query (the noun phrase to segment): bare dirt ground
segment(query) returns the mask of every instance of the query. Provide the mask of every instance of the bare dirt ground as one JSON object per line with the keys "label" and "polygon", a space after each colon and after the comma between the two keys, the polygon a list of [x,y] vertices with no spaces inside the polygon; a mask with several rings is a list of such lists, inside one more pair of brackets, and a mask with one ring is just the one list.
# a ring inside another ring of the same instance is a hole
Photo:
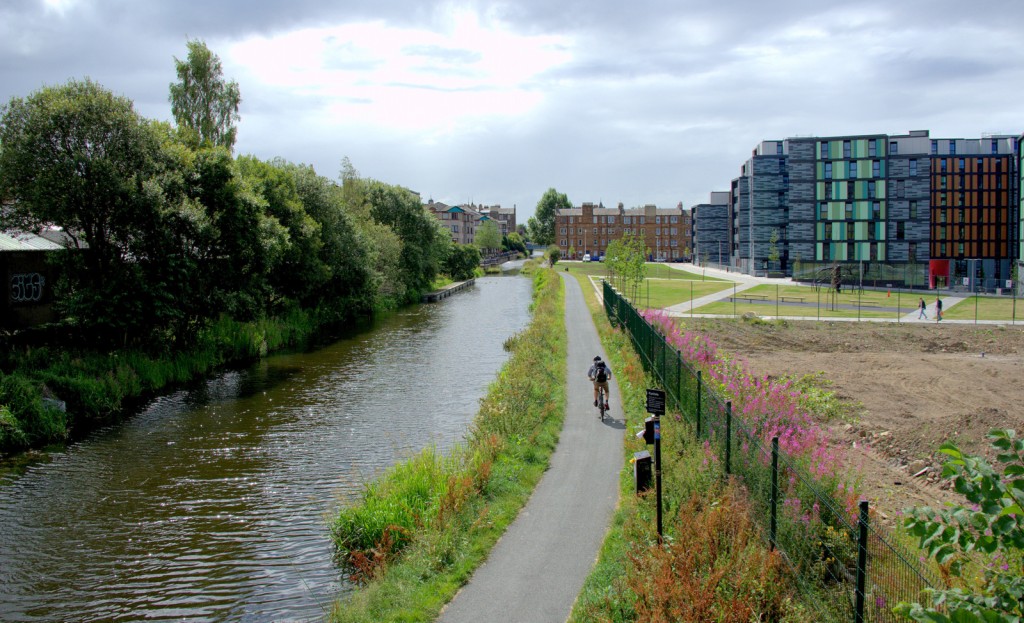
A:
{"label": "bare dirt ground", "polygon": [[982,325],[827,322],[758,323],[741,320],[694,319],[685,324],[711,336],[720,349],[746,360],[753,372],[775,376],[823,373],[838,397],[859,406],[852,421],[822,422],[830,429],[834,442],[845,447],[848,462],[862,473],[862,490],[885,524],[895,522],[898,512],[910,506],[936,506],[959,497],[940,476],[943,455],[936,453],[942,442],[951,440],[966,452],[992,457],[985,434],[993,428],[1012,428],[1024,434],[1024,327]]}

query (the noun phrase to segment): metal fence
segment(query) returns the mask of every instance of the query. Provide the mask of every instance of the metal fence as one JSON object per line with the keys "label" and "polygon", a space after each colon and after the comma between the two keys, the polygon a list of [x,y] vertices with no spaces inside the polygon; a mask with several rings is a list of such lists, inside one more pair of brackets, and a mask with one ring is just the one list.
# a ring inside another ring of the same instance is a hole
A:
{"label": "metal fence", "polygon": [[738,477],[748,489],[756,521],[770,546],[780,552],[807,604],[818,611],[819,620],[840,622],[897,621],[891,607],[902,601],[924,601],[923,589],[940,585],[940,580],[892,537],[884,528],[870,525],[868,502],[862,502],[852,511],[832,495],[793,458],[778,450],[778,438],[766,441],[732,410],[732,403],[707,386],[698,371],[606,281],[603,290],[605,310],[610,322],[626,331],[645,368],[665,390],[670,403],[682,413],[687,426],[699,441],[707,444],[723,474]]}

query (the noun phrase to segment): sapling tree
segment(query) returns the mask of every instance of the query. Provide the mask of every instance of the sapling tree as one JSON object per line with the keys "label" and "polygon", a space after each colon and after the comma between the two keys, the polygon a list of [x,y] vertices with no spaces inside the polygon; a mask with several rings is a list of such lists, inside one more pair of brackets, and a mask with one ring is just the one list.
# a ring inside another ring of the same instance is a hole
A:
{"label": "sapling tree", "polygon": [[[911,534],[917,537],[922,548],[954,577],[970,581],[963,584],[971,588],[927,589],[931,604],[900,603],[894,611],[917,622],[938,623],[1020,623],[1024,618],[1024,577],[1019,563],[1024,547],[1024,440],[1016,438],[1014,430],[991,430],[988,437],[998,453],[997,462],[1003,466],[1001,474],[983,458],[964,454],[954,445],[947,442],[939,450],[949,457],[943,467],[943,476],[952,480],[955,490],[966,498],[969,505],[958,504],[937,511],[928,507],[911,509],[904,523]],[[985,567],[981,578],[965,577],[972,563],[984,559],[992,562]]]}

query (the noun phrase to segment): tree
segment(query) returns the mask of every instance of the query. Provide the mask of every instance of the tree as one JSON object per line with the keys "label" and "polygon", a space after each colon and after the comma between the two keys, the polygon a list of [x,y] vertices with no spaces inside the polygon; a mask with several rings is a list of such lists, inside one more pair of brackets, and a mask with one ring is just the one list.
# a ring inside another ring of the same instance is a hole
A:
{"label": "tree", "polygon": [[646,258],[649,251],[642,237],[631,234],[626,234],[621,238],[614,241],[607,248],[605,254],[605,261],[611,271],[621,279],[627,292],[631,292],[635,300],[640,285],[646,277]]}
{"label": "tree", "polygon": [[502,238],[497,225],[493,220],[486,220],[477,227],[474,238],[474,244],[484,252],[495,251],[500,249],[502,245]]}
{"label": "tree", "polygon": [[61,299],[80,320],[105,329],[126,331],[137,322],[143,301],[137,290],[142,280],[139,263],[151,254],[144,246],[151,240],[144,234],[160,223],[160,193],[153,180],[159,168],[160,140],[158,131],[136,113],[130,100],[113,94],[89,79],[41,89],[25,99],[13,98],[0,112],[0,195],[13,201],[9,208],[0,213],[0,225],[32,232],[48,226],[59,226],[77,247],[88,247],[88,253],[68,255],[67,296]]}
{"label": "tree", "polygon": [[238,112],[241,99],[238,85],[235,81],[225,82],[220,58],[210,51],[202,40],[194,39],[187,42],[188,55],[185,61],[174,58],[178,82],[170,84],[170,97],[172,113],[180,129],[187,134],[189,143],[195,145],[205,144],[224,147],[231,151],[235,143],[237,129],[234,124],[240,119]]}
{"label": "tree", "polygon": [[[953,482],[954,489],[965,497],[968,503],[937,510],[928,507],[912,509],[904,522],[910,534],[918,538],[920,546],[953,577],[963,580],[964,588],[925,589],[931,600],[931,605],[901,603],[895,609],[896,613],[922,623],[976,622],[981,623],[1018,623],[1024,619],[1024,580],[1019,563],[1024,543],[1024,440],[1018,439],[1014,431],[994,429],[987,435],[1004,469],[1001,475],[984,458],[963,454],[953,443],[945,442],[939,450],[949,457],[943,467],[942,474]],[[980,579],[971,569],[971,562],[978,562],[979,556],[987,564]]]}
{"label": "tree", "polygon": [[553,188],[549,188],[544,194],[536,206],[535,219],[533,216],[528,222],[533,242],[542,245],[549,245],[554,242],[557,211],[561,209],[570,209],[572,206],[565,194],[559,193]]}
{"label": "tree", "polygon": [[449,250],[448,255],[444,263],[444,270],[453,280],[462,281],[473,278],[476,270],[480,264],[480,253],[474,245],[453,244]]}
{"label": "tree", "polygon": [[503,239],[503,246],[510,251],[513,251],[526,254],[527,250],[522,238],[517,232],[511,232]]}
{"label": "tree", "polygon": [[553,268],[557,262],[561,259],[561,252],[559,247],[555,245],[551,245],[547,250],[545,254],[549,262],[549,266]]}

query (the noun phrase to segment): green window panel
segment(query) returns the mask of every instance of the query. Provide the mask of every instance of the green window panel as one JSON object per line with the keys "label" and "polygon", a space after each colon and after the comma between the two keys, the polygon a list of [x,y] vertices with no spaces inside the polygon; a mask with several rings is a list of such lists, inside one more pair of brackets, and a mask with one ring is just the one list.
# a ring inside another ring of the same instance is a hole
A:
{"label": "green window panel", "polygon": [[825,198],[825,186],[826,182],[816,182],[816,201],[823,201]]}
{"label": "green window panel", "polygon": [[858,139],[853,142],[853,156],[856,158],[868,158],[868,139]]}
{"label": "green window panel", "polygon": [[843,156],[843,144],[841,140],[839,141],[829,141],[829,155],[831,159],[841,159]]}
{"label": "green window panel", "polygon": [[816,240],[822,240],[824,237],[825,228],[825,224],[821,222],[816,224]]}
{"label": "green window panel", "polygon": [[843,220],[845,217],[845,202],[830,202],[828,210],[829,218],[831,220]]}
{"label": "green window panel", "polygon": [[816,179],[824,179],[824,165],[823,161],[819,160],[816,164]]}
{"label": "green window panel", "polygon": [[873,167],[872,160],[860,160],[857,165],[858,167],[858,178],[872,178],[872,169]]}
{"label": "green window panel", "polygon": [[816,261],[824,261],[824,243],[817,243],[816,246],[816,258],[815,256]]}
{"label": "green window panel", "polygon": [[879,242],[877,247],[878,249],[879,258],[886,258],[886,243],[883,242]]}
{"label": "green window panel", "polygon": [[872,204],[868,201],[856,201],[854,204],[854,218],[858,220],[871,220],[871,210]]}
{"label": "green window panel", "polygon": [[[881,198],[887,196],[886,183],[884,180],[877,180],[876,183],[876,197]],[[883,164],[883,170],[884,168],[884,162]]]}
{"label": "green window panel", "polygon": [[855,239],[858,241],[863,241],[868,240],[869,236],[869,223],[861,221],[862,222],[856,222],[854,229]]}

